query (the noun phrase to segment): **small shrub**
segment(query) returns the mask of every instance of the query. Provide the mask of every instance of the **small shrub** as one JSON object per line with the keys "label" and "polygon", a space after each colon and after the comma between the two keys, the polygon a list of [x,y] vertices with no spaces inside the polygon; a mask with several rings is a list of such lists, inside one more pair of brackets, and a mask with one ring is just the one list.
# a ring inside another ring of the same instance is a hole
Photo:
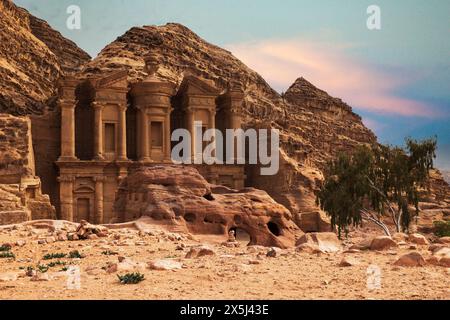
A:
{"label": "small shrub", "polygon": [[124,275],[117,275],[119,279],[120,283],[125,284],[136,284],[144,280],[144,275],[140,273],[136,272],[138,273],[128,273]]}
{"label": "small shrub", "polygon": [[101,253],[104,255],[118,255],[118,253],[110,250],[106,250]]}
{"label": "small shrub", "polygon": [[441,237],[450,237],[450,221],[435,221],[434,224],[434,232],[436,236]]}
{"label": "small shrub", "polygon": [[11,246],[7,244],[0,246],[0,252],[6,252],[11,250]]}
{"label": "small shrub", "polygon": [[15,256],[12,252],[8,251],[6,252],[0,252],[0,258],[15,258]]}
{"label": "small shrub", "polygon": [[43,260],[45,260],[58,259],[66,257],[66,254],[62,253],[50,253],[52,254],[48,254],[44,255]]}
{"label": "small shrub", "polygon": [[46,273],[49,269],[49,267],[45,265],[38,265],[37,267],[40,272],[42,273]]}
{"label": "small shrub", "polygon": [[64,271],[64,272],[68,270],[68,267],[64,266],[60,271]]}
{"label": "small shrub", "polygon": [[80,258],[80,259],[85,257],[83,256],[82,256],[78,250],[73,250],[75,251],[71,251],[69,254],[69,258],[72,259]]}
{"label": "small shrub", "polygon": [[67,263],[57,260],[59,261],[52,262],[46,265],[49,267],[49,268],[57,266],[65,266],[66,264]]}

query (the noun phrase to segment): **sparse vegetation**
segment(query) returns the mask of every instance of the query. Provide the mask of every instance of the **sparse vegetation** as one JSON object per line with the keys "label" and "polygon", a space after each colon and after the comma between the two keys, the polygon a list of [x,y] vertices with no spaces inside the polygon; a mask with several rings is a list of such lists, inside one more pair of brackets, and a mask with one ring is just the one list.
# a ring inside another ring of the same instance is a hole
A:
{"label": "sparse vegetation", "polygon": [[40,271],[38,272],[45,273],[49,270],[49,267],[46,265],[39,265],[38,264],[37,269]]}
{"label": "sparse vegetation", "polygon": [[5,245],[0,246],[0,252],[6,252],[11,250],[11,246],[7,244],[3,244]]}
{"label": "sparse vegetation", "polygon": [[106,250],[101,253],[104,255],[118,255],[118,253],[110,250]]}
{"label": "sparse vegetation", "polygon": [[66,264],[66,262],[61,261],[57,260],[59,261],[52,262],[46,265],[50,268],[57,266],[65,266]]}
{"label": "sparse vegetation", "polygon": [[48,254],[44,255],[43,260],[60,259],[66,257],[67,255],[63,253],[50,253],[52,254]]}
{"label": "sparse vegetation", "polygon": [[128,273],[124,275],[117,275],[119,279],[120,283],[125,284],[136,284],[144,280],[144,275],[138,272],[136,273]]}
{"label": "sparse vegetation", "polygon": [[435,221],[434,224],[434,232],[436,236],[441,237],[450,237],[450,221]]}
{"label": "sparse vegetation", "polygon": [[0,252],[0,258],[12,258],[14,259],[15,257],[14,253],[13,253],[9,251],[5,252]]}
{"label": "sparse vegetation", "polygon": [[361,147],[352,154],[340,154],[338,158],[328,163],[325,172],[326,179],[317,197],[317,201],[320,206],[331,218],[332,225],[338,227],[340,237],[343,230],[347,235],[349,226],[360,226],[363,220],[372,222],[382,229],[390,237],[390,231],[383,221],[383,217],[388,216],[393,222],[397,232],[408,231],[410,223],[419,213],[419,197],[420,191],[428,189],[429,170],[433,168],[433,161],[437,145],[436,139],[430,139],[419,142],[411,139],[406,139],[406,148],[378,145],[371,148]]}

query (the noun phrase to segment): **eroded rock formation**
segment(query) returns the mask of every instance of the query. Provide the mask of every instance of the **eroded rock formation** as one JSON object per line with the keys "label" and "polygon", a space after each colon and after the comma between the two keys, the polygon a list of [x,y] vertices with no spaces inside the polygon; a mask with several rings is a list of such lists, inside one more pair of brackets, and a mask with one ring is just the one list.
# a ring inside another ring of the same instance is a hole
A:
{"label": "eroded rock formation", "polygon": [[149,216],[157,222],[161,221],[172,224],[183,230],[196,234],[210,234],[223,235],[224,239],[228,237],[228,232],[233,229],[243,230],[250,235],[250,244],[268,246],[287,247],[295,245],[295,235],[301,232],[292,219],[291,213],[283,206],[275,202],[266,192],[250,188],[239,191],[220,186],[210,186],[194,167],[174,165],[143,168],[125,178],[120,185],[114,208],[120,217],[120,222],[135,220],[143,216]]}
{"label": "eroded rock formation", "polygon": [[51,218],[55,218],[55,209],[50,203],[49,197],[41,194],[41,183],[39,178],[35,176],[33,149],[31,141],[31,136],[30,119],[23,117],[16,117],[9,115],[0,115],[0,224],[11,224],[33,219]]}
{"label": "eroded rock formation", "polygon": [[66,39],[58,32],[54,30],[45,22],[31,15],[24,9],[18,7],[9,0],[0,0],[0,113],[8,113],[16,115],[35,114],[42,114],[48,106],[52,105],[51,99],[55,93],[58,78],[63,74],[75,70],[82,64],[90,60],[89,56],[72,42]]}

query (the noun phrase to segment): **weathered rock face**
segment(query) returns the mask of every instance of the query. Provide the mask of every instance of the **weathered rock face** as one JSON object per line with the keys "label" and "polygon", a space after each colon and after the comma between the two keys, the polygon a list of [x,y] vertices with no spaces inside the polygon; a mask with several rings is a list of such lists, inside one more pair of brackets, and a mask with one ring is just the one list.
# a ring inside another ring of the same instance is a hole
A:
{"label": "weathered rock face", "polygon": [[91,58],[72,42],[62,37],[60,33],[54,30],[45,22],[32,16],[25,10],[18,7],[8,0],[0,0],[0,113],[8,113],[16,115],[32,114],[41,114],[50,103],[49,99],[54,95],[57,84],[57,79],[66,72],[74,71],[79,66]]}
{"label": "weathered rock face", "polygon": [[447,184],[450,184],[450,171],[443,171],[441,172],[444,180],[445,182],[446,180]]}
{"label": "weathered rock face", "polygon": [[244,125],[248,127],[261,128],[276,128],[281,130],[281,142],[282,146],[280,172],[274,177],[260,176],[257,166],[247,167],[248,185],[267,191],[275,200],[283,204],[295,214],[299,212],[316,212],[314,192],[322,178],[320,170],[326,160],[341,150],[348,150],[360,143],[373,143],[376,139],[372,132],[363,125],[360,118],[352,112],[351,108],[340,100],[331,97],[301,78],[286,92],[285,99],[269,86],[263,78],[236,58],[229,52],[206,42],[184,26],[177,24],[169,24],[162,26],[147,26],[140,28],[133,28],[103,49],[99,56],[87,64],[84,73],[91,75],[128,68],[131,82],[142,79],[144,75],[144,57],[153,52],[160,56],[159,76],[179,85],[186,70],[200,76],[212,80],[218,88],[225,89],[229,82],[238,81],[243,84],[245,92]]}
{"label": "weathered rock face", "polygon": [[35,176],[33,149],[31,139],[31,124],[28,118],[0,114],[0,221],[0,225],[5,224],[17,223],[32,219],[55,218],[55,209],[51,204],[48,196],[42,195],[40,185],[40,179]]}
{"label": "weathered rock face", "polygon": [[157,222],[168,222],[179,228],[195,234],[211,234],[227,236],[229,231],[233,229],[244,230],[250,237],[250,244],[268,246],[287,247],[295,245],[295,235],[301,232],[295,224],[289,211],[283,206],[277,203],[263,191],[250,188],[240,191],[229,189],[225,187],[210,186],[204,178],[193,167],[168,165],[143,168],[124,179],[120,185],[115,205],[115,210],[119,217],[119,222],[131,221],[143,216],[149,216]]}

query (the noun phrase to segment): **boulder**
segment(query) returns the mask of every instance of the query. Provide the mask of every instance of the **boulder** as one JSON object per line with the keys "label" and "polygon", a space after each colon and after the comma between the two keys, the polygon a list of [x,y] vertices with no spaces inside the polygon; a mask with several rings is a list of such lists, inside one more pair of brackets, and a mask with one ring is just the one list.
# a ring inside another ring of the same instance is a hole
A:
{"label": "boulder", "polygon": [[214,250],[211,248],[205,245],[201,245],[203,246],[192,247],[186,255],[185,257],[186,259],[199,258],[205,256],[212,256],[216,254]]}
{"label": "boulder", "polygon": [[442,237],[438,239],[437,238],[436,242],[442,244],[450,244],[450,237]]}
{"label": "boulder", "polygon": [[397,247],[397,243],[390,237],[386,236],[378,236],[372,240],[370,246],[370,250],[376,250],[378,251],[383,250],[387,250],[394,247]]}
{"label": "boulder", "polygon": [[148,268],[152,270],[173,270],[182,269],[183,265],[179,262],[171,259],[159,259],[151,261],[148,264]]}
{"label": "boulder", "polygon": [[429,243],[427,239],[422,235],[417,233],[409,235],[408,240],[409,242],[414,243],[420,245],[428,245]]}
{"label": "boulder", "polygon": [[280,255],[281,251],[281,249],[274,247],[271,248],[267,251],[266,256],[269,257],[274,258]]}
{"label": "boulder", "polygon": [[423,256],[418,252],[412,252],[407,254],[400,257],[400,258],[393,264],[397,266],[410,267],[421,267],[426,265],[427,264]]}
{"label": "boulder", "polygon": [[346,256],[341,260],[341,262],[339,264],[340,267],[346,267],[357,266],[361,263],[356,259],[352,257]]}
{"label": "boulder", "polygon": [[397,232],[392,235],[392,239],[397,242],[403,242],[407,241],[409,236],[406,234],[401,232]]}
{"label": "boulder", "polygon": [[324,233],[309,233],[304,235],[297,241],[296,245],[299,246],[305,243],[315,245],[321,251],[319,252],[332,253],[337,252],[341,250],[341,243],[338,238],[336,234],[332,232],[326,232]]}

